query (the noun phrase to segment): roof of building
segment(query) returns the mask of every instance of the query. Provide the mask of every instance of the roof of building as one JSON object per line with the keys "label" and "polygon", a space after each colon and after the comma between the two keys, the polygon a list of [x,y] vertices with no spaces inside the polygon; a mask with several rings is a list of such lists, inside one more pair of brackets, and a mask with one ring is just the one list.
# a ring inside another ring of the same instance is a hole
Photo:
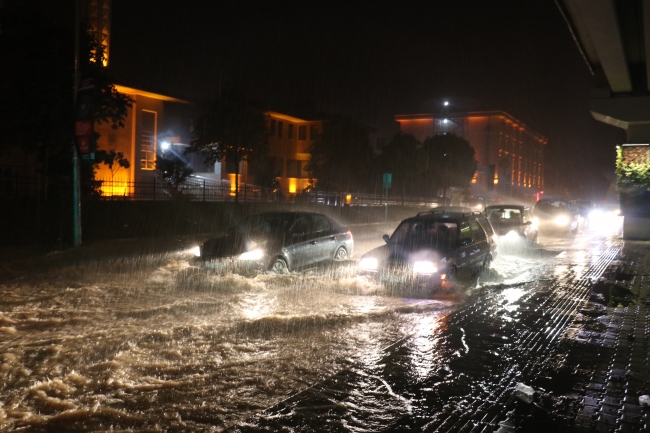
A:
{"label": "roof of building", "polygon": [[515,124],[526,130],[545,144],[549,141],[547,138],[533,130],[522,122],[515,118],[511,115],[504,111],[493,110],[495,111],[465,111],[461,112],[439,113],[400,114],[393,116],[398,123],[401,120],[427,120],[440,118],[441,119],[446,118],[450,119],[459,118],[470,118],[493,117],[497,117],[501,118],[507,122]]}
{"label": "roof of building", "polygon": [[191,102],[184,100],[165,95],[155,93],[140,89],[133,88],[117,84],[115,84],[116,90],[121,93],[131,95],[137,95],[168,102],[174,102],[188,104]]}

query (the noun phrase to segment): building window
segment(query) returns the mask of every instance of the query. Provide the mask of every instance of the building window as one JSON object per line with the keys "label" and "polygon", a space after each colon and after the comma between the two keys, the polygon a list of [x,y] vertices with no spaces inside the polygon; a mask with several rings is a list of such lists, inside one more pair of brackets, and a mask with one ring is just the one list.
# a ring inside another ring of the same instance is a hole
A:
{"label": "building window", "polygon": [[287,134],[289,139],[293,139],[294,131],[294,125],[292,124],[288,124],[287,127],[288,127]]}
{"label": "building window", "polygon": [[317,136],[318,132],[317,131],[316,125],[310,125],[310,140],[315,140]]}
{"label": "building window", "polygon": [[270,128],[270,133],[273,137],[276,133],[276,121],[275,119],[271,119]]}
{"label": "building window", "polygon": [[299,125],[298,138],[300,140],[305,140],[307,139],[306,134],[306,126],[304,125],[300,126]]}
{"label": "building window", "polygon": [[301,161],[299,160],[288,160],[287,163],[287,177],[290,178],[302,178]]}
{"label": "building window", "polygon": [[282,121],[278,121],[278,125],[277,126],[278,132],[277,136],[281,138],[282,138],[283,132],[283,123]]}
{"label": "building window", "polygon": [[141,142],[141,170],[155,170],[156,137],[156,127],[157,113],[143,110],[142,113]]}

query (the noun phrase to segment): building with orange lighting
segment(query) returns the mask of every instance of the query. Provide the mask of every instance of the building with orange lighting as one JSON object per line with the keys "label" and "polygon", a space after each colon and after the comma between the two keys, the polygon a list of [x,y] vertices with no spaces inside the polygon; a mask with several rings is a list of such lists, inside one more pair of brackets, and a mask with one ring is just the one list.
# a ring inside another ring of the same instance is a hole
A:
{"label": "building with orange lighting", "polygon": [[95,131],[101,135],[96,144],[98,150],[121,152],[130,164],[129,169],[114,167],[112,171],[106,164],[99,164],[95,171],[95,179],[104,181],[100,187],[104,196],[132,196],[135,192],[133,188],[160,177],[155,170],[156,156],[166,131],[165,122],[165,108],[169,103],[182,104],[189,104],[187,101],[138,89],[117,85],[116,90],[131,97],[134,101],[125,119],[123,128],[113,129],[107,124],[95,124]]}
{"label": "building with orange lighting", "polygon": [[310,157],[308,150],[311,143],[322,130],[323,120],[305,120],[277,112],[267,111],[268,122],[270,153],[276,172],[280,174],[278,178],[281,190],[292,195],[299,193],[310,185],[310,175],[305,169]]}
{"label": "building with orange lighting", "polygon": [[504,199],[513,198],[532,203],[539,193],[543,193],[544,183],[544,150],[548,140],[506,112],[500,111],[461,112],[395,115],[395,119],[401,132],[414,135],[420,141],[438,134],[454,134],[467,140],[475,151],[475,157],[478,163],[478,170],[471,182],[470,193],[474,196]]}

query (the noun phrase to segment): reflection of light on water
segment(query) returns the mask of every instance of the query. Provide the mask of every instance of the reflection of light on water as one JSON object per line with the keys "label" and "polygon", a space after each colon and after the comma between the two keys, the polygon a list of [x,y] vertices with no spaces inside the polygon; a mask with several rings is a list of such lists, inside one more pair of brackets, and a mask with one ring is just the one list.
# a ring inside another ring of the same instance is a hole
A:
{"label": "reflection of light on water", "polygon": [[573,256],[574,260],[575,260],[576,264],[573,269],[575,274],[577,278],[580,278],[584,272],[589,262],[589,258],[587,252],[583,250],[577,250]]}
{"label": "reflection of light on water", "polygon": [[502,294],[507,302],[510,304],[515,302],[519,300],[525,293],[524,289],[518,288],[510,288],[502,291]]}
{"label": "reflection of light on water", "polygon": [[242,306],[241,311],[243,316],[248,319],[253,320],[261,318],[269,314],[270,308],[269,304],[271,303],[269,299],[263,299],[262,300],[260,296],[250,295],[246,298],[242,299]]}
{"label": "reflection of light on water", "polygon": [[437,342],[436,333],[439,326],[436,316],[425,316],[419,320],[414,330],[414,334],[411,340],[413,345],[411,353],[411,363],[414,373],[420,378],[430,377],[434,368],[436,367],[435,360],[435,346]]}
{"label": "reflection of light on water", "polygon": [[554,276],[558,278],[562,278],[562,277],[566,276],[566,275],[568,271],[568,266],[564,265],[560,265],[560,266],[555,267],[554,272]]}
{"label": "reflection of light on water", "polygon": [[352,311],[358,314],[366,315],[367,314],[381,311],[385,311],[385,306],[381,305],[377,305],[378,299],[373,296],[364,296],[351,300],[354,307]]}
{"label": "reflection of light on water", "polygon": [[[502,291],[502,295],[509,304],[503,307],[506,311],[511,312],[515,311],[520,307],[516,303],[525,293],[524,289],[518,288],[510,288]],[[508,317],[503,317],[503,319],[507,321],[511,321],[513,319]]]}

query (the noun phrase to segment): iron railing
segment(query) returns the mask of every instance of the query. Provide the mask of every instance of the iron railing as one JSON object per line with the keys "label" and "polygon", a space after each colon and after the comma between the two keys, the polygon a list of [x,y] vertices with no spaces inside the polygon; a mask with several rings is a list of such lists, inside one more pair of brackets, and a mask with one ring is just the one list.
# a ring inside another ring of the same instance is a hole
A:
{"label": "iron railing", "polygon": [[[235,186],[228,182],[222,182],[206,179],[189,179],[179,185],[172,185],[159,179],[152,179],[136,181],[127,181],[104,179],[96,179],[93,184],[82,186],[82,194],[102,200],[155,201],[181,200],[211,202],[235,201]],[[238,188],[238,202],[275,202],[298,203],[314,203],[333,206],[355,205],[362,206],[393,205],[416,206],[436,206],[445,204],[441,199],[390,194],[388,198],[384,193],[365,193],[345,191],[317,191],[293,193],[286,191],[280,191],[249,184],[240,184]],[[24,198],[29,199],[53,200],[72,197],[72,184],[70,179],[60,179],[46,183],[37,179],[16,179],[9,184],[4,184],[0,191],[0,199]]]}

